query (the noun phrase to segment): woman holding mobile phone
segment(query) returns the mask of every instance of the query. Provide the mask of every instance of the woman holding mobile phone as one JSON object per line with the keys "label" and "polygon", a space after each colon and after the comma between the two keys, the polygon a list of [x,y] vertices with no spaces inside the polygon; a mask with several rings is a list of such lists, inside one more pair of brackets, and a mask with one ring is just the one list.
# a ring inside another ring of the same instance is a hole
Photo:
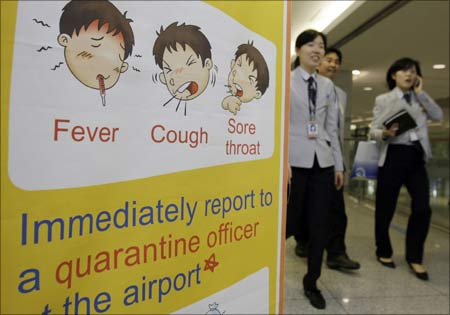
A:
{"label": "woman holding mobile phone", "polygon": [[[374,114],[370,132],[371,137],[380,142],[380,154],[376,193],[375,226],[376,252],[377,259],[384,267],[395,268],[396,266],[392,258],[393,251],[389,235],[389,228],[393,217],[401,187],[405,185],[411,198],[411,213],[408,221],[406,237],[406,260],[412,272],[421,280],[428,280],[429,276],[423,263],[424,244],[428,233],[431,215],[429,196],[429,182],[425,163],[431,156],[431,149],[428,135],[427,120],[440,121],[443,116],[442,110],[436,103],[423,89],[423,82],[419,62],[410,58],[401,58],[393,63],[387,72],[386,79],[390,92],[380,95],[376,98],[373,113]],[[402,134],[397,134],[398,124],[393,124],[388,130],[382,125],[386,117],[400,109],[405,109],[418,125]]]}

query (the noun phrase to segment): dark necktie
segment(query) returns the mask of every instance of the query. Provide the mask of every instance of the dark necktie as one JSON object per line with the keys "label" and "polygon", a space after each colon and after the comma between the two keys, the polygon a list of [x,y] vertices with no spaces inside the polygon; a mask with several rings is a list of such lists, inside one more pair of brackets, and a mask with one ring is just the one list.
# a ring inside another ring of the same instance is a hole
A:
{"label": "dark necktie", "polygon": [[408,104],[411,105],[411,94],[408,92],[406,92],[403,97]]}
{"label": "dark necktie", "polygon": [[313,77],[309,77],[308,82],[308,95],[310,103],[315,107],[316,105],[316,95],[317,91],[314,78]]}

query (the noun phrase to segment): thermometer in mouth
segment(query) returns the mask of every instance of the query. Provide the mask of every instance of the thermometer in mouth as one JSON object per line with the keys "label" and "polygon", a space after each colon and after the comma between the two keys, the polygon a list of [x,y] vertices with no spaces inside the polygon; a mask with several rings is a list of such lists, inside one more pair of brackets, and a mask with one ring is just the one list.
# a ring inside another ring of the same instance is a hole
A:
{"label": "thermometer in mouth", "polygon": [[99,88],[100,94],[102,101],[102,105],[105,106],[106,104],[105,89],[104,78],[100,73],[97,77],[97,79],[99,82]]}

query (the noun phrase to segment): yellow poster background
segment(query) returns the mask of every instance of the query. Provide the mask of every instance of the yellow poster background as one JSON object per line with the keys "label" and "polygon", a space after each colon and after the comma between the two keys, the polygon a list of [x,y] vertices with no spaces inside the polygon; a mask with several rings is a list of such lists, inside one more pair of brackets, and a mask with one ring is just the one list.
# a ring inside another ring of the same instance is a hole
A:
{"label": "yellow poster background", "polygon": [[[267,159],[199,169],[143,179],[88,187],[42,191],[28,191],[15,187],[8,177],[8,132],[9,96],[17,2],[1,1],[1,246],[1,314],[41,314],[47,308],[52,310],[51,314],[64,314],[64,304],[69,297],[72,302],[76,295],[89,299],[90,305],[80,303],[78,312],[119,314],[170,313],[226,288],[264,267],[269,267],[269,313],[279,312],[281,258],[280,241],[283,237],[282,218],[282,180],[284,117],[284,93],[283,78],[285,74],[284,49],[286,32],[285,3],[281,1],[256,3],[252,1],[213,1],[209,3],[275,44],[277,52],[275,85],[276,89],[275,145],[272,157]],[[220,215],[198,216],[188,228],[185,221],[108,230],[69,237],[66,232],[62,241],[56,232],[51,243],[47,242],[41,233],[38,244],[33,244],[32,222],[60,218],[66,221],[71,217],[88,213],[97,214],[101,211],[113,211],[124,206],[124,202],[136,201],[137,206],[155,205],[159,199],[165,204],[179,203],[181,197],[192,202],[198,201],[198,212],[204,210],[205,201],[209,199],[249,195],[253,193],[255,207]],[[172,277],[179,273],[192,271],[199,263],[201,267],[201,283],[166,295],[160,303],[156,297],[142,299],[130,306],[123,305],[124,289],[132,285],[139,287],[148,280]],[[115,250],[142,246],[160,240],[162,235],[171,240],[196,236],[200,239],[199,249],[193,253],[144,263],[130,253],[118,253],[117,266],[113,258]],[[221,224],[231,222],[233,227],[251,225],[256,228],[255,236],[210,248],[205,244],[208,233],[218,230]],[[75,275],[77,258],[84,276],[73,276],[71,285],[56,283],[56,270],[71,261]],[[100,252],[108,252],[111,256],[108,267],[97,265],[101,272],[94,272],[95,258]],[[213,253],[219,265],[212,271],[204,271],[205,262]],[[272,201],[269,206],[261,206],[260,191],[271,194]],[[23,213],[28,213],[27,244],[23,245]],[[110,303],[105,297],[102,292],[110,295]],[[98,309],[93,306],[96,296]],[[88,269],[88,255],[92,260]],[[123,263],[128,258],[129,267]],[[69,313],[74,313],[73,304]]]}

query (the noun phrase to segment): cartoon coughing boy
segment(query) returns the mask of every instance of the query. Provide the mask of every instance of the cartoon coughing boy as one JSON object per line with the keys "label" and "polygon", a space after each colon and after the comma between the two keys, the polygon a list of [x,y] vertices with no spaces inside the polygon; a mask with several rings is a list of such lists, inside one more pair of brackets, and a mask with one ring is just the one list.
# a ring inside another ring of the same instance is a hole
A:
{"label": "cartoon coughing boy", "polygon": [[207,87],[209,82],[210,74],[213,64],[211,57],[211,46],[205,35],[200,31],[200,27],[194,25],[178,24],[178,22],[174,22],[165,29],[161,28],[157,34],[158,36],[154,44],[153,53],[157,65],[162,71],[159,75],[159,81],[167,87],[171,97],[163,106],[167,105],[174,98],[178,100],[177,111],[181,102],[185,101],[184,115],[186,115],[186,107],[187,101],[194,99],[203,93]]}
{"label": "cartoon coughing boy", "polygon": [[60,20],[60,33],[57,39],[58,43],[64,47],[65,60],[71,72],[78,81],[88,87],[100,90],[103,105],[106,105],[105,90],[112,88],[118,81],[121,73],[125,72],[128,68],[128,63],[124,61],[131,55],[134,43],[134,35],[130,25],[131,19],[126,18],[126,12],[122,14],[113,4],[106,0],[94,1],[71,0],[64,8]]}

